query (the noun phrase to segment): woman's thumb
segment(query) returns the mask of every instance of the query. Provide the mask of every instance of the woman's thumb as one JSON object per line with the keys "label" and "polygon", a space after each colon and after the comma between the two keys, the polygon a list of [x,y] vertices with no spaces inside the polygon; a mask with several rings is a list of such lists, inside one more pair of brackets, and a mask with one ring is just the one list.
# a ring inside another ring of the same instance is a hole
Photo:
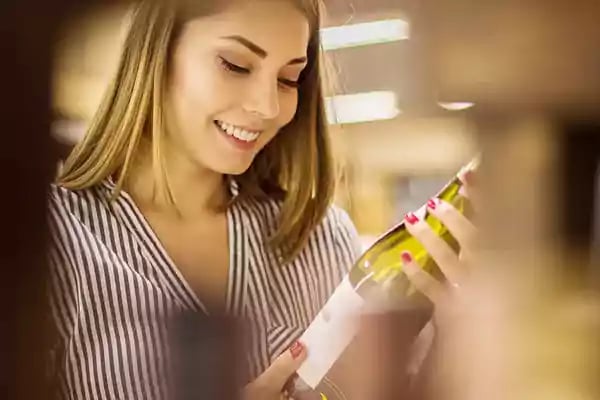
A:
{"label": "woman's thumb", "polygon": [[306,358],[307,354],[306,350],[303,344],[298,341],[296,341],[289,349],[277,357],[268,369],[255,381],[260,387],[272,389],[280,392],[291,376],[294,375]]}

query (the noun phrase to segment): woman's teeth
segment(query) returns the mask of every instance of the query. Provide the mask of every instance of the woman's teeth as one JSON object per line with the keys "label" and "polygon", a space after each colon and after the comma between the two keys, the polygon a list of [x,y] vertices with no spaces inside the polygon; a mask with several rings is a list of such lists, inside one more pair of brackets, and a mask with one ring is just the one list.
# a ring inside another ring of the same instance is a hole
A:
{"label": "woman's teeth", "polygon": [[229,135],[234,137],[239,140],[247,142],[252,142],[256,140],[260,134],[260,132],[255,132],[249,131],[221,121],[215,121],[216,125],[224,132]]}

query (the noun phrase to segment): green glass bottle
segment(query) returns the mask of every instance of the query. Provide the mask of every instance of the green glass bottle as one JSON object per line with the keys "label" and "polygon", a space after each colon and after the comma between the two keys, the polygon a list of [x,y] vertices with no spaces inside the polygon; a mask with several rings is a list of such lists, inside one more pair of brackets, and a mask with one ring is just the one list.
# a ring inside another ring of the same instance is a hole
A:
{"label": "green glass bottle", "polygon": [[[308,357],[298,371],[299,378],[296,382],[296,388],[301,392],[307,392],[307,388],[321,390],[321,395],[327,381],[326,375],[356,334],[358,327],[353,317],[370,309],[374,311],[382,310],[381,306],[386,307],[404,303],[410,305],[425,300],[423,296],[413,288],[408,279],[403,273],[401,256],[404,251],[409,251],[421,267],[439,279],[443,277],[436,263],[421,244],[408,233],[403,221],[376,241],[358,260],[336,289],[300,339],[309,349]],[[467,215],[471,213],[469,202],[462,193],[462,178],[466,172],[477,168],[479,163],[478,157],[466,166],[435,196],[451,204],[460,212]],[[425,205],[415,213],[419,218],[426,221],[436,234],[458,252],[460,246],[443,224],[427,211],[427,206]],[[339,398],[333,392],[326,395],[331,399]],[[318,391],[312,391],[313,396],[319,395]]]}
{"label": "green glass bottle", "polygon": [[[402,271],[401,253],[409,251],[422,268],[439,279],[444,278],[435,262],[422,245],[407,231],[404,220],[382,236],[360,257],[351,270],[349,276],[350,283],[360,295],[377,291],[385,281],[394,286],[392,290],[388,290],[393,296],[405,298],[414,295],[414,291]],[[435,197],[452,205],[460,212],[467,215],[471,213],[469,202],[462,194],[461,190],[463,183],[461,179],[467,171],[476,169],[478,165],[478,159],[474,159],[457,174]],[[427,211],[427,206],[425,205],[414,213],[421,219],[426,221],[434,232],[453,248],[457,253],[460,249],[457,242],[444,225],[435,217]]]}

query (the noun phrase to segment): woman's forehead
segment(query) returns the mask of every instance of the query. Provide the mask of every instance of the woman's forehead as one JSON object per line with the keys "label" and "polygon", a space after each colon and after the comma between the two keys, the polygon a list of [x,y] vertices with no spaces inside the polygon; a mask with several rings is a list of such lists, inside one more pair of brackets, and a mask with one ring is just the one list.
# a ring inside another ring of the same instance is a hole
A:
{"label": "woman's forehead", "polygon": [[242,45],[248,48],[261,50],[255,52],[264,58],[272,53],[281,53],[282,57],[296,58],[305,55],[306,50],[311,33],[309,24],[304,14],[300,12],[289,2],[282,1],[276,4],[271,0],[259,0],[250,5],[250,0],[246,0],[237,6],[233,6],[219,13],[195,18],[186,23],[185,36],[195,42],[207,39],[212,41],[217,40],[233,45]]}
{"label": "woman's forehead", "polygon": [[261,5],[275,9],[282,4],[287,5],[291,5],[304,14],[313,29],[317,29],[319,21],[319,0],[159,0],[162,1],[172,1],[178,15],[181,20],[188,20],[207,15],[229,12],[246,8],[254,8]]}

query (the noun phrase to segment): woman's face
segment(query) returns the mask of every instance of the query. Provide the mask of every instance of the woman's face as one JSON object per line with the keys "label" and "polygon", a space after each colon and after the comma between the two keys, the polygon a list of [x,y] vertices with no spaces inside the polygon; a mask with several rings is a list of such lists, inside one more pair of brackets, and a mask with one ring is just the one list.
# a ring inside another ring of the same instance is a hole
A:
{"label": "woman's face", "polygon": [[275,0],[234,0],[220,13],[192,20],[185,27],[175,47],[171,64],[167,99],[169,142],[177,151],[202,167],[224,174],[241,174],[249,168],[255,156],[295,115],[298,102],[297,82],[305,66],[310,35],[309,22],[291,1]]}

